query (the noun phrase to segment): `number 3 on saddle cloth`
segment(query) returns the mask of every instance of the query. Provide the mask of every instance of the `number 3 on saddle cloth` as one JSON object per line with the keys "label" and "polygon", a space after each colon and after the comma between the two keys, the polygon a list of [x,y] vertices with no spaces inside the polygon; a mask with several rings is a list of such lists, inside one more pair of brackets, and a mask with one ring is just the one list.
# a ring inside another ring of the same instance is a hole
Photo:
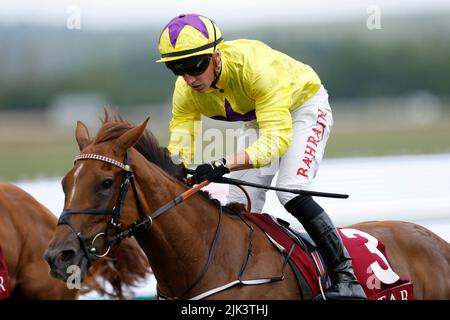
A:
{"label": "number 3 on saddle cloth", "polygon": [[9,297],[8,276],[8,272],[6,262],[3,257],[2,249],[0,245],[0,300],[5,299]]}
{"label": "number 3 on saddle cloth", "polygon": [[[353,268],[356,276],[363,288],[369,300],[413,300],[413,285],[409,280],[401,278],[392,270],[385,254],[385,246],[374,237],[360,230],[348,228],[337,228],[344,244],[352,258]],[[289,262],[297,277],[302,293],[303,299],[311,299],[320,293],[321,286],[324,291],[330,284],[330,279],[325,273],[326,267],[320,254],[312,241],[306,233],[300,233],[290,228],[288,222],[271,216],[267,214],[251,213],[245,215],[248,219],[256,224],[263,230],[274,245],[282,251],[285,256],[290,253]],[[319,273],[322,280],[319,286]]]}

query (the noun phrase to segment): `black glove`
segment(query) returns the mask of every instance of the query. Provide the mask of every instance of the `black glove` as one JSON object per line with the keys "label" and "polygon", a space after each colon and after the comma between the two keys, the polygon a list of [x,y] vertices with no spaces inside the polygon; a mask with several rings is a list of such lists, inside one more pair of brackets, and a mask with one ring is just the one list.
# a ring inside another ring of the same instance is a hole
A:
{"label": "black glove", "polygon": [[231,172],[226,166],[225,168],[226,161],[223,157],[222,159],[199,165],[195,170],[193,174],[193,178],[199,183],[205,181],[205,180],[212,181],[221,177],[225,174]]}

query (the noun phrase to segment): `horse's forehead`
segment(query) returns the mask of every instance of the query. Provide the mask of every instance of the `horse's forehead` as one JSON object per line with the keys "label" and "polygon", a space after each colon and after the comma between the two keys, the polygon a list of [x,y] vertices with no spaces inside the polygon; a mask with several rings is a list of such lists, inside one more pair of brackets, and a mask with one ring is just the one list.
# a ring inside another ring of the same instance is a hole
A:
{"label": "horse's forehead", "polygon": [[[79,177],[86,176],[86,173],[90,173],[87,176],[95,177],[95,172],[100,172],[106,164],[101,161],[95,160],[89,161],[89,159],[84,160],[78,160],[74,163],[74,167],[66,174],[65,179],[75,180]],[[93,154],[100,155],[114,159],[118,157],[113,153],[112,149],[105,146],[89,146],[82,150],[82,154]]]}
{"label": "horse's forehead", "polygon": [[82,151],[82,153],[97,154],[111,157],[115,156],[114,148],[115,142],[115,140],[111,140],[105,142],[99,143],[95,143],[95,142],[85,147]]}

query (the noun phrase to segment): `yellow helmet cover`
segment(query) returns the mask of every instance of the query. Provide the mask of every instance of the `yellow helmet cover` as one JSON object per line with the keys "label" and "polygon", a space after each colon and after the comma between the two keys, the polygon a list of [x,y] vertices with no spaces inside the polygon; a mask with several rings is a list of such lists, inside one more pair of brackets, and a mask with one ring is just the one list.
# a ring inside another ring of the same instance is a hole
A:
{"label": "yellow helmet cover", "polygon": [[212,54],[217,44],[223,40],[221,31],[213,21],[203,16],[195,14],[182,14],[171,20],[164,28],[160,36],[158,48],[162,58],[156,62],[166,62],[204,54]]}

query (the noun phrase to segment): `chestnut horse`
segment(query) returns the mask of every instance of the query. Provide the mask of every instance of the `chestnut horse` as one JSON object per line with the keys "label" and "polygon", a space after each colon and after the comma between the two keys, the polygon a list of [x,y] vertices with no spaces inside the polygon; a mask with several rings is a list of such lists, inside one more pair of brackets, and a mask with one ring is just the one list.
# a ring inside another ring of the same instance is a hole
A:
{"label": "chestnut horse", "polygon": [[[95,289],[100,295],[107,294],[113,298],[124,298],[123,290],[129,288],[144,278],[149,271],[148,262],[145,256],[135,242],[128,241],[121,244],[114,253],[114,259],[100,260],[94,265],[85,281],[81,285],[81,291],[74,289],[69,289],[66,283],[57,280],[49,276],[49,268],[43,257],[45,250],[55,231],[57,219],[49,210],[29,194],[20,188],[10,184],[0,183],[0,243],[8,269],[9,279],[9,290],[11,299],[75,299],[80,292],[85,293]],[[105,286],[108,282],[114,292],[107,292]]]}
{"label": "chestnut horse", "polygon": [[[82,122],[77,122],[76,137],[81,153],[75,160],[75,165],[64,177],[62,183],[65,195],[65,209],[60,218],[59,225],[46,253],[46,258],[54,273],[62,275],[68,264],[86,265],[93,261],[126,236],[134,236],[145,253],[156,278],[160,298],[198,299],[301,299],[300,290],[293,272],[289,266],[284,264],[285,257],[276,249],[260,229],[240,215],[220,206],[217,202],[197,193],[191,194],[185,181],[186,173],[182,164],[174,165],[166,148],[159,147],[155,138],[146,128],[148,117],[141,125],[135,126],[108,112],[94,140],[90,137],[86,126]],[[423,227],[407,222],[382,221],[361,223],[353,226],[373,235],[384,243],[387,255],[395,272],[400,276],[411,280],[414,285],[414,296],[418,299],[450,299],[450,248],[448,243]],[[190,195],[186,202],[179,194]]]}

